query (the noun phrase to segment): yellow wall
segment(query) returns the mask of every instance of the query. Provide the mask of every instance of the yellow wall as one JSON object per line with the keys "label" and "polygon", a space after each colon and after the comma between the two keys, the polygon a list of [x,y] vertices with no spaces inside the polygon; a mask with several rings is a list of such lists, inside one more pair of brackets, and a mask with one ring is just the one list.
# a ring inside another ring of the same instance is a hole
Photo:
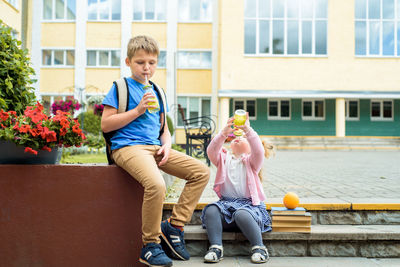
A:
{"label": "yellow wall", "polygon": [[166,69],[157,69],[155,73],[151,80],[155,82],[156,84],[160,86],[166,91]]}
{"label": "yellow wall", "polygon": [[147,35],[153,37],[157,42],[161,50],[162,49],[166,49],[167,45],[166,43],[167,41],[167,35],[166,37],[167,29],[167,24],[165,23],[132,23],[132,38],[133,36],[142,35]]}
{"label": "yellow wall", "polygon": [[114,81],[120,78],[121,74],[120,75],[120,70],[118,67],[117,69],[113,68],[87,68],[86,71],[86,80],[87,92],[99,93],[103,93],[106,94],[110,89],[112,85],[113,81]]}
{"label": "yellow wall", "polygon": [[193,23],[179,23],[178,26],[177,45],[178,49],[212,49],[212,24],[210,23],[204,24],[206,23],[201,23],[197,24]]}
{"label": "yellow wall", "polygon": [[99,22],[87,22],[87,26],[86,47],[89,48],[121,48],[121,23]]}
{"label": "yellow wall", "polygon": [[68,69],[64,68],[60,69],[48,68],[42,68],[40,72],[40,93],[46,92],[59,93],[74,93],[74,69]]}
{"label": "yellow wall", "polygon": [[41,23],[41,47],[75,47],[75,23]]}
{"label": "yellow wall", "polygon": [[17,9],[6,1],[4,0],[0,0],[0,19],[7,25],[11,27],[15,30],[20,34],[21,30],[21,13],[20,9],[21,5],[21,0],[18,1],[18,9]]}
{"label": "yellow wall", "polygon": [[182,69],[177,71],[177,93],[186,94],[186,93],[201,94],[211,94],[212,90],[212,70],[194,70]]}
{"label": "yellow wall", "polygon": [[244,0],[241,0],[239,4],[233,5],[230,0],[220,0],[220,55],[220,83],[219,88],[226,89],[295,90],[359,90],[390,91],[399,90],[400,82],[399,68],[400,58],[356,58],[354,50],[354,1],[344,0],[328,1],[328,56],[323,58],[309,57],[244,57],[244,27],[243,10]]}

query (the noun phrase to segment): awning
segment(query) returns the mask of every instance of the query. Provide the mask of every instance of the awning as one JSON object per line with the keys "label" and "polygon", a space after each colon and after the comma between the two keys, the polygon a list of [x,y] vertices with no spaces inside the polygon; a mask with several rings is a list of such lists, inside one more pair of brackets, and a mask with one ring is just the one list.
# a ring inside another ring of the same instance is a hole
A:
{"label": "awning", "polygon": [[337,98],[356,99],[400,99],[400,91],[333,91],[311,90],[218,90],[218,97],[241,98],[316,98],[333,99]]}

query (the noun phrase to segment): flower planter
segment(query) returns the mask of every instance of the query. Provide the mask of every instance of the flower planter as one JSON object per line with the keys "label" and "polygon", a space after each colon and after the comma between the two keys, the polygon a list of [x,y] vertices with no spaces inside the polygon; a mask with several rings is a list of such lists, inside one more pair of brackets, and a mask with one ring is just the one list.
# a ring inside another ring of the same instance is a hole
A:
{"label": "flower planter", "polygon": [[0,140],[0,164],[54,164],[58,163],[61,157],[62,150],[55,146],[50,152],[42,150],[38,152],[37,156],[32,154],[24,152],[24,147],[15,145],[12,141],[4,141]]}

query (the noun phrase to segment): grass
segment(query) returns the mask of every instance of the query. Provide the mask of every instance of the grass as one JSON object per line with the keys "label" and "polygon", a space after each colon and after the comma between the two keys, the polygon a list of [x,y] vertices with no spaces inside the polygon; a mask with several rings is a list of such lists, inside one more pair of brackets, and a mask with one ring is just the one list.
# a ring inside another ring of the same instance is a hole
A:
{"label": "grass", "polygon": [[93,154],[85,154],[71,155],[67,155],[63,154],[63,156],[60,162],[62,164],[77,164],[96,163],[108,163],[107,159],[106,154],[102,153],[97,153]]}

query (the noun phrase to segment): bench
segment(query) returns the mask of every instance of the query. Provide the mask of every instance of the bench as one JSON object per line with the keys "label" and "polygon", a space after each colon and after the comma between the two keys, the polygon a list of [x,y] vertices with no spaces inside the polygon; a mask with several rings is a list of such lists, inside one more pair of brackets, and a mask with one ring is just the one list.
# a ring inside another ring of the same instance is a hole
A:
{"label": "bench", "polygon": [[143,189],[141,185],[122,169],[114,165],[100,165],[89,164],[85,165],[0,165],[0,257],[2,266],[127,266],[142,266],[138,261],[142,245],[141,228],[141,210],[143,195]]}
{"label": "bench", "polygon": [[210,165],[210,161],[207,154],[207,149],[208,145],[211,141],[212,134],[214,133],[216,124],[213,119],[209,116],[192,117],[187,119],[185,117],[184,111],[180,104],[178,105],[178,109],[182,119],[183,125],[185,130],[186,142],[185,146],[187,155],[199,157],[204,156],[209,167]]}

